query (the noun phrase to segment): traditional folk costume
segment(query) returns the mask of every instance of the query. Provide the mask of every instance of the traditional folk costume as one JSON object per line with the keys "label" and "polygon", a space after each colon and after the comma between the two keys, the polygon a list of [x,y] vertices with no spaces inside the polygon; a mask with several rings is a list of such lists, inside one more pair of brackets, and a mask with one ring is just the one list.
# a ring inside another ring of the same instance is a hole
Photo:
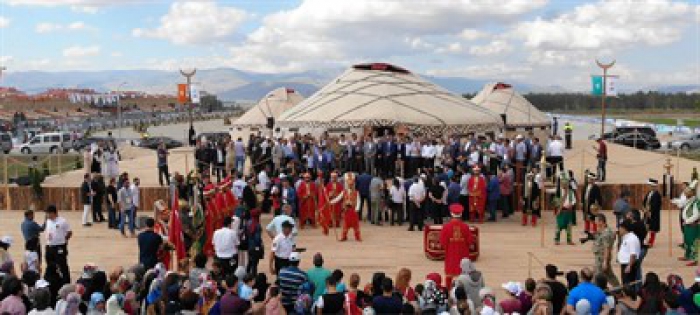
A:
{"label": "traditional folk costume", "polygon": [[316,184],[310,181],[310,175],[305,173],[305,180],[300,183],[298,188],[297,195],[299,200],[300,206],[300,219],[299,224],[301,229],[303,229],[305,224],[309,221],[311,222],[311,226],[315,228],[316,222],[317,196],[317,192]]}
{"label": "traditional folk costume", "polygon": [[649,232],[648,247],[653,247],[656,238],[656,234],[660,231],[661,222],[662,195],[658,190],[658,180],[651,179],[647,182],[651,187],[651,191],[644,197],[643,201],[644,219]]}
{"label": "traditional folk costume", "polygon": [[219,211],[216,204],[216,186],[208,181],[204,183],[203,191],[205,204],[205,220],[206,240],[203,249],[203,253],[209,257],[213,257],[214,253],[213,245],[212,241],[214,232],[218,228],[217,224],[219,216]]}
{"label": "traditional folk costume", "polygon": [[[154,232],[160,235],[163,239],[164,243],[168,243],[169,229],[169,223],[170,211],[163,200],[157,200],[154,204],[154,214],[153,218],[155,219]],[[159,249],[157,253],[158,261],[163,263],[168,271],[170,270],[171,254],[172,246],[164,246]]]}
{"label": "traditional folk costume", "polygon": [[575,192],[571,189],[569,180],[567,176],[562,174],[560,189],[561,189],[559,200],[557,202],[555,210],[557,228],[555,236],[555,244],[560,244],[560,234],[562,230],[566,231],[567,237],[567,242],[569,245],[573,245],[571,227],[573,223],[574,215],[574,209],[576,205],[576,197]]}
{"label": "traditional folk costume", "polygon": [[[340,183],[332,176],[330,182],[326,186],[325,192],[327,196],[327,200],[334,200],[337,196],[341,194],[343,190],[343,185]],[[330,214],[329,218],[331,219],[330,224],[337,228],[340,227],[341,216],[342,208],[341,204],[335,204],[331,203],[326,207],[330,209]]]}
{"label": "traditional folk costume", "polygon": [[318,223],[321,225],[323,234],[328,236],[329,232],[329,228],[332,224],[332,212],[331,207],[326,189],[326,185],[324,183],[323,175],[320,173],[315,182],[316,192],[316,196],[318,211]]}
{"label": "traditional folk costume", "polygon": [[345,173],[345,189],[340,192],[335,198],[331,200],[331,204],[334,205],[340,206],[342,210],[343,220],[343,224],[342,237],[340,241],[346,241],[348,232],[351,228],[353,230],[357,241],[362,241],[361,236],[358,213],[360,204],[361,203],[359,193],[355,188],[355,177],[354,173]]}
{"label": "traditional folk costume", "polygon": [[541,207],[540,196],[542,187],[539,186],[541,185],[540,174],[533,173],[532,171],[526,175],[523,197],[524,205],[522,217],[522,226],[527,226],[529,217],[531,217],[531,223],[533,227],[537,225],[537,221],[541,214]]}
{"label": "traditional folk costume", "polygon": [[463,208],[460,204],[453,204],[449,207],[452,218],[449,222],[443,225],[440,235],[440,243],[445,252],[445,261],[444,265],[446,278],[446,283],[452,283],[452,279],[458,277],[461,273],[461,262],[463,258],[469,258],[469,249],[474,240],[468,225],[461,220]]}
{"label": "traditional folk costume", "polygon": [[230,175],[221,183],[220,187],[223,191],[225,200],[225,204],[226,208],[225,216],[233,216],[239,203],[237,198],[233,193],[232,189],[233,183],[233,179]]}
{"label": "traditional folk costume", "polygon": [[597,177],[596,174],[590,173],[588,175],[588,182],[582,196],[582,209],[585,226],[585,233],[596,233],[597,229],[594,218],[602,204],[602,196],[600,188],[595,181]]}
{"label": "traditional folk costume", "polygon": [[476,165],[473,169],[473,174],[468,181],[468,187],[469,209],[471,213],[472,222],[477,222],[484,223],[484,215],[487,196],[486,183],[486,179],[480,175],[480,168]]}
{"label": "traditional folk costume", "polygon": [[692,261],[687,265],[692,266],[697,265],[698,244],[698,240],[700,237],[700,200],[697,196],[698,180],[693,180],[685,191],[687,199],[684,205],[682,205],[682,212],[684,228],[683,229],[683,234],[685,253],[681,260]]}

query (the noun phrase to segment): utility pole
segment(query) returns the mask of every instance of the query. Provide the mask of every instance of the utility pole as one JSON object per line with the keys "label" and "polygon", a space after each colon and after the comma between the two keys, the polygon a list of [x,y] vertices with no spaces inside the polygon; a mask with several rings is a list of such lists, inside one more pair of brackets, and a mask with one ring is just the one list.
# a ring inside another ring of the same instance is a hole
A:
{"label": "utility pole", "polygon": [[615,59],[611,63],[605,64],[602,63],[596,59],[596,63],[603,71],[603,83],[602,92],[601,111],[602,109],[601,118],[602,118],[601,123],[601,129],[600,138],[603,138],[604,133],[605,133],[606,111],[607,84],[607,73],[608,69],[615,65]]}
{"label": "utility pole", "polygon": [[191,70],[189,69],[186,70],[180,69],[180,73],[186,78],[187,90],[187,101],[186,105],[188,110],[190,126],[194,125],[193,124],[193,107],[191,95],[191,81],[192,77],[196,74],[196,68],[192,68]]}
{"label": "utility pole", "polygon": [[117,88],[117,101],[118,121],[119,125],[118,134],[118,138],[116,142],[117,148],[119,142],[122,138],[123,120],[122,116],[121,97],[121,89],[125,84],[126,86],[127,82],[122,82]]}

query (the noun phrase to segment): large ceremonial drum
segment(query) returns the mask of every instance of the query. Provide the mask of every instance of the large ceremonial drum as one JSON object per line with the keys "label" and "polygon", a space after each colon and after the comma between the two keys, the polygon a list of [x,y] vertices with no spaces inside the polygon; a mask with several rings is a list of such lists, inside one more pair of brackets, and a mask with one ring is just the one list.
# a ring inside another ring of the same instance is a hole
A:
{"label": "large ceremonial drum", "polygon": [[[445,256],[445,252],[440,243],[440,234],[442,229],[442,225],[427,225],[424,229],[424,251],[427,258],[433,260],[444,260]],[[479,231],[478,227],[470,226],[469,229],[472,234],[474,242],[471,244],[469,258],[473,261],[478,260],[480,247]]]}

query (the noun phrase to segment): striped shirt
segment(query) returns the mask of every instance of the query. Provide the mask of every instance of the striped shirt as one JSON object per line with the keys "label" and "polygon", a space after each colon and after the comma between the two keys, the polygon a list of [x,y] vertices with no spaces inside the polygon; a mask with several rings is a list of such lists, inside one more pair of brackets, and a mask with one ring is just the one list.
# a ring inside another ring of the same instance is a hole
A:
{"label": "striped shirt", "polygon": [[305,272],[299,269],[298,267],[291,266],[282,269],[279,274],[278,279],[278,283],[280,288],[282,299],[281,297],[282,304],[286,306],[293,305],[299,295],[299,288],[309,280]]}

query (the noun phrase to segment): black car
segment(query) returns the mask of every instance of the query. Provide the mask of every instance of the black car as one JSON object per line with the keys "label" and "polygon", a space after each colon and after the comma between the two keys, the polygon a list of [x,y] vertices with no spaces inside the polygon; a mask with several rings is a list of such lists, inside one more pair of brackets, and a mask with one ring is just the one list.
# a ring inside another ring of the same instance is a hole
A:
{"label": "black car", "polygon": [[229,138],[230,138],[230,134],[227,132],[204,132],[197,135],[197,140],[202,140],[202,138],[206,138],[208,142],[220,143]]}
{"label": "black car", "polygon": [[612,132],[605,133],[602,137],[606,140],[614,140],[623,135],[639,133],[641,134],[645,134],[653,138],[657,137],[655,130],[651,127],[647,126],[620,126],[615,128]]}
{"label": "black car", "polygon": [[660,149],[661,145],[658,139],[647,134],[637,133],[631,133],[629,134],[624,134],[619,136],[613,140],[614,143],[621,144],[626,146],[633,147],[646,150],[653,149]]}
{"label": "black car", "polygon": [[170,149],[184,146],[182,142],[171,138],[165,137],[148,137],[150,138],[143,139],[139,142],[138,146],[140,147],[152,149],[157,149],[160,144],[164,142],[166,149]]}
{"label": "black car", "polygon": [[88,137],[84,137],[80,139],[73,142],[73,148],[75,151],[79,151],[85,148],[91,147],[90,146],[94,143],[98,143],[102,142],[103,143],[112,142],[113,145],[116,145],[113,138],[105,137],[101,137],[92,136]]}

